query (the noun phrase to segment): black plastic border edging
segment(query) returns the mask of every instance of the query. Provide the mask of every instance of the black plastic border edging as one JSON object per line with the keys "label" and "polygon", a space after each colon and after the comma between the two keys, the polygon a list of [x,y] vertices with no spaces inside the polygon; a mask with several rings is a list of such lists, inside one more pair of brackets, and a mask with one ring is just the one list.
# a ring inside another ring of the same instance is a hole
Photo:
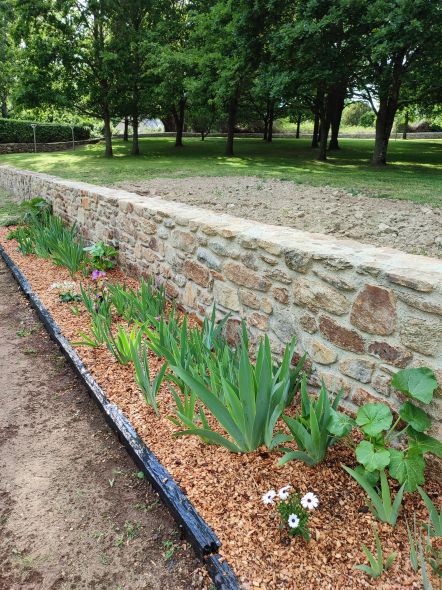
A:
{"label": "black plastic border edging", "polygon": [[24,293],[31,303],[52,339],[56,342],[103,413],[107,422],[117,434],[119,439],[140,469],[144,472],[147,478],[182,529],[198,556],[203,559],[217,590],[239,590],[240,586],[234,573],[226,561],[221,561],[218,551],[221,544],[215,534],[201,517],[169,473],[136,433],[131,423],[117,406],[109,401],[100,387],[86,368],[78,355],[63,335],[57,324],[30,285],[24,275],[0,245],[0,254]]}

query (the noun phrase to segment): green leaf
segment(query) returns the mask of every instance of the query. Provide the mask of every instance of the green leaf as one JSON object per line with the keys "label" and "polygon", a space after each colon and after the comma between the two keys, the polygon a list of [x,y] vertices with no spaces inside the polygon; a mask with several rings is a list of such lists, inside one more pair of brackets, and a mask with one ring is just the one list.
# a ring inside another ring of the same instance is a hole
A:
{"label": "green leaf", "polygon": [[419,432],[411,428],[408,430],[409,444],[410,448],[418,450],[422,453],[431,453],[435,455],[440,458],[442,458],[442,443],[436,439],[424,433]]}
{"label": "green leaf", "polygon": [[419,451],[410,450],[405,453],[396,449],[390,449],[390,454],[391,458],[389,468],[390,475],[400,483],[405,485],[405,489],[410,492],[416,490],[418,485],[423,484],[425,480],[424,474],[425,466],[425,461],[422,455]]}
{"label": "green leaf", "polygon": [[433,393],[438,385],[434,374],[432,370],[424,367],[425,368],[415,368],[400,370],[394,376],[391,383],[392,386],[400,391],[409,395],[413,398],[426,404],[430,403],[433,397]]}
{"label": "green leaf", "polygon": [[363,432],[369,436],[375,436],[385,430],[389,429],[392,423],[393,419],[392,413],[390,409],[386,404],[378,403],[370,403],[361,407],[357,413],[356,422],[361,428]]}
{"label": "green leaf", "polygon": [[369,472],[377,471],[386,467],[390,461],[390,452],[386,449],[377,450],[371,442],[364,440],[363,439],[356,448],[356,458],[365,468]]}
{"label": "green leaf", "polygon": [[330,411],[330,419],[327,426],[329,432],[333,435],[339,437],[343,437],[349,434],[353,427],[354,421],[348,416],[331,408]]}
{"label": "green leaf", "polygon": [[375,487],[375,486],[379,480],[379,471],[370,472],[365,469],[363,465],[359,465],[355,468],[355,472],[357,473],[364,478],[367,482],[367,483],[373,487]]}
{"label": "green leaf", "polygon": [[431,427],[432,421],[430,416],[424,411],[420,408],[411,403],[412,402],[407,401],[400,407],[399,412],[400,417],[417,431],[423,432]]}

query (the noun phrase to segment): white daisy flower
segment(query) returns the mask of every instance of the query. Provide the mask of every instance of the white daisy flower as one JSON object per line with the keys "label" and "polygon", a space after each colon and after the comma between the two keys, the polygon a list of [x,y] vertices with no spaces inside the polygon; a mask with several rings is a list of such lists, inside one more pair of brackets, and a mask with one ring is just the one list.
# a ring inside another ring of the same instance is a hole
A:
{"label": "white daisy flower", "polygon": [[319,501],[316,495],[312,492],[308,492],[302,497],[301,502],[302,507],[306,509],[311,510],[315,509],[319,505]]}
{"label": "white daisy flower", "polygon": [[274,504],[274,500],[276,496],[276,491],[272,489],[267,492],[262,496],[262,500],[265,505],[267,505]]}
{"label": "white daisy flower", "polygon": [[285,499],[286,501],[289,496],[289,491],[291,487],[291,485],[289,484],[279,489],[281,490],[278,491],[278,497],[279,495],[280,500],[284,501]]}
{"label": "white daisy flower", "polygon": [[299,525],[300,521],[299,517],[295,514],[291,514],[288,519],[288,526],[291,528],[297,528]]}

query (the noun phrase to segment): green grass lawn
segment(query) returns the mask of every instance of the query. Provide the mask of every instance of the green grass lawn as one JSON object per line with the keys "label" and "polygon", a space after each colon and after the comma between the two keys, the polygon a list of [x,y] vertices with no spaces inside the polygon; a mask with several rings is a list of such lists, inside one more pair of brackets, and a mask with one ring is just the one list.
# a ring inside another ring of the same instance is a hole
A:
{"label": "green grass lawn", "polygon": [[161,177],[256,175],[262,177],[271,177],[318,186],[323,185],[344,188],[355,193],[365,193],[374,197],[405,199],[442,206],[442,140],[391,140],[388,166],[383,169],[375,169],[369,164],[373,145],[373,140],[342,139],[340,152],[330,154],[328,163],[319,162],[315,159],[317,151],[309,148],[309,140],[288,138],[274,140],[273,144],[269,145],[256,138],[240,138],[235,141],[235,157],[224,156],[225,138],[209,138],[204,141],[194,138],[185,138],[185,148],[176,149],[172,138],[143,138],[141,142],[142,156],[134,157],[130,155],[130,145],[120,140],[114,142],[115,158],[109,159],[103,158],[103,145],[92,145],[70,152],[1,155],[0,162],[19,167],[108,186],[118,182],[139,180]]}

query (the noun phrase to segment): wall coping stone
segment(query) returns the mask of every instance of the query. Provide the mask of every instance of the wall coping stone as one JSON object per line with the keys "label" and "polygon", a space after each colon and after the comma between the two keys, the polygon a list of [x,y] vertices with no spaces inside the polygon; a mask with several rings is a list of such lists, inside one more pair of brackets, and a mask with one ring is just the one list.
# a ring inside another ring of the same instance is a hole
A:
{"label": "wall coping stone", "polygon": [[394,275],[396,285],[402,273],[407,282],[414,280],[417,284],[425,282],[429,284],[425,290],[442,290],[442,260],[425,256],[409,254],[393,248],[376,246],[349,239],[343,239],[328,235],[304,231],[288,227],[266,224],[225,214],[219,214],[207,209],[170,201],[154,196],[147,197],[119,189],[100,186],[78,181],[73,181],[41,173],[16,168],[1,164],[0,169],[28,177],[34,177],[54,185],[80,190],[87,194],[116,199],[121,202],[133,202],[139,208],[145,209],[149,212],[170,216],[177,216],[188,222],[198,223],[202,226],[211,226],[226,237],[232,234],[241,239],[266,241],[281,247],[283,252],[297,250],[310,255],[315,259],[342,259],[356,267],[365,268],[380,272],[389,281],[389,274]]}

